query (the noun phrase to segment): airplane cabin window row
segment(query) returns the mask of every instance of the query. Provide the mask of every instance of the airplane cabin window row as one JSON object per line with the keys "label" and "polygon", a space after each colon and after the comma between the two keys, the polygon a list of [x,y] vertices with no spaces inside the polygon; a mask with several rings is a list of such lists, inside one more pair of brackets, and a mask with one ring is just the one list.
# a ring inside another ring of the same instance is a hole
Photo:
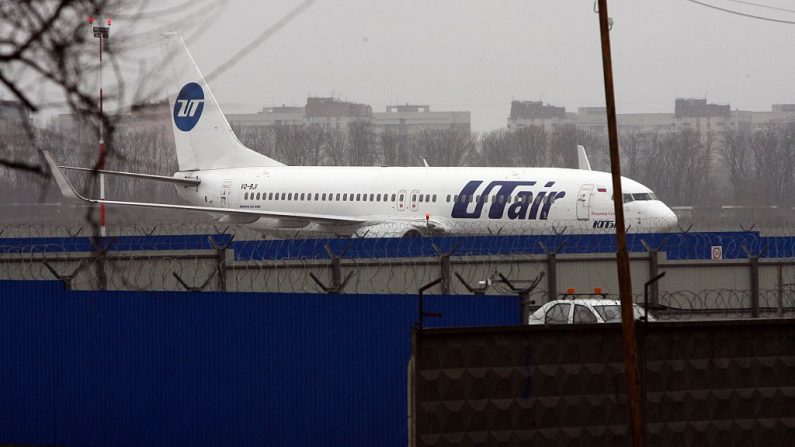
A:
{"label": "airplane cabin window row", "polygon": [[[252,200],[292,201],[349,201],[392,202],[396,201],[397,194],[391,194],[359,193],[279,193],[253,193],[245,192],[243,199],[247,201]],[[403,200],[403,195],[400,195],[400,200]]]}
{"label": "airplane cabin window row", "polygon": [[526,195],[503,195],[485,196],[470,194],[459,195],[447,195],[447,202],[474,203],[483,201],[483,203],[497,203],[501,204],[506,203],[519,203],[532,200],[532,196]]}
{"label": "airplane cabin window row", "polygon": [[[340,201],[387,202],[404,201],[404,195],[391,194],[359,193],[255,193],[244,192],[244,200],[303,201]],[[532,200],[532,196],[524,195],[504,195],[484,196],[471,194],[467,195],[453,195],[447,194],[446,202],[474,203],[483,200],[484,203],[518,203],[524,201]],[[437,194],[411,194],[411,203],[437,203]],[[625,202],[636,200],[653,200],[657,198],[653,194],[625,194]]]}

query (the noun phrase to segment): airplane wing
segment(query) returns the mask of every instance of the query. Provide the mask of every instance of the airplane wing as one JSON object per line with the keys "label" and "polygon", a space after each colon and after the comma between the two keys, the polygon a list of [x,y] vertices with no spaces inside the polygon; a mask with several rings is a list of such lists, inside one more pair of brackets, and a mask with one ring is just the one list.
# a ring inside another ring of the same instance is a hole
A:
{"label": "airplane wing", "polygon": [[167,176],[129,172],[106,170],[95,170],[90,168],[63,166],[59,166],[60,169],[74,170],[86,172],[97,172],[101,174],[113,175],[157,181],[169,183],[180,184],[186,186],[197,186],[202,182],[198,179],[185,177],[183,178]]}
{"label": "airplane wing", "polygon": [[222,208],[188,205],[142,202],[134,202],[94,199],[84,197],[77,192],[47,151],[43,151],[44,157],[63,196],[68,199],[90,203],[118,206],[127,206],[164,209],[199,211],[227,215],[230,221],[244,221],[248,220],[252,221],[259,217],[280,219],[294,221],[309,221],[319,223],[339,225],[361,224],[368,222],[364,219],[359,219],[346,216],[340,216],[320,214],[280,212],[273,212],[264,210],[246,209]]}

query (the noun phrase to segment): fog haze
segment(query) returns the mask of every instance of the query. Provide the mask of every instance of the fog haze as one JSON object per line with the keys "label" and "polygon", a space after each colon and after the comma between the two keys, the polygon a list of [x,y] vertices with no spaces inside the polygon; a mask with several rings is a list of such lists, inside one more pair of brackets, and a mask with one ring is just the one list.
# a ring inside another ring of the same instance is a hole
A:
{"label": "fog haze", "polygon": [[[346,100],[371,104],[376,111],[396,102],[430,104],[433,110],[471,110],[474,131],[504,127],[512,99],[542,100],[576,111],[577,106],[600,105],[604,102],[597,16],[591,2],[450,0],[385,2],[357,0],[331,1],[318,0],[285,27],[212,82],[215,95],[227,112],[254,111],[269,105],[303,105],[307,95],[334,95]],[[771,103],[795,102],[792,83],[795,62],[790,58],[793,26],[732,15],[684,1],[661,2],[620,0],[608,2],[615,24],[611,33],[618,112],[671,112],[676,96],[708,97],[711,102],[730,103],[733,109],[769,110]],[[232,0],[189,45],[200,67],[206,74],[294,8],[300,2]],[[795,14],[734,4],[723,0],[713,4],[795,21]],[[116,21],[114,28],[124,27],[124,21]]]}

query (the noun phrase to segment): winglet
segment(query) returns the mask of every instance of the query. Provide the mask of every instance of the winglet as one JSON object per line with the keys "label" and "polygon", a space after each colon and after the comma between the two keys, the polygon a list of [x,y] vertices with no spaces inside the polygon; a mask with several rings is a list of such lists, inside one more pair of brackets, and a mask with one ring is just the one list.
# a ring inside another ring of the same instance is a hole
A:
{"label": "winglet", "polygon": [[422,158],[422,160],[425,168],[426,167],[430,167],[430,166],[425,158]]}
{"label": "winglet", "polygon": [[42,151],[43,155],[58,186],[63,196],[67,199],[79,201],[88,201],[76,192],[71,184],[58,166],[54,161],[51,155],[48,151]]}
{"label": "winglet", "polygon": [[578,168],[581,170],[592,170],[586,154],[584,146],[579,145],[577,146],[578,152]]}

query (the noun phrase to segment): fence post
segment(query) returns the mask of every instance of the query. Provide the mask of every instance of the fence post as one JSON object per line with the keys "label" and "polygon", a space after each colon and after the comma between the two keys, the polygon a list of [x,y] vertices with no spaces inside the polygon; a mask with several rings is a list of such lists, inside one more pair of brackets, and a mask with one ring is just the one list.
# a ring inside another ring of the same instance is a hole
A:
{"label": "fence post", "polygon": [[760,298],[759,293],[759,258],[764,255],[768,247],[766,246],[756,254],[753,254],[744,244],[741,248],[749,258],[750,284],[751,314],[752,318],[759,318],[759,312]]}
{"label": "fence post", "polygon": [[439,259],[440,272],[441,282],[440,286],[441,290],[441,294],[446,295],[450,294],[451,288],[451,266],[450,257],[458,248],[460,244],[456,244],[453,248],[447,251],[443,251],[434,243],[431,244]]}
{"label": "fence post", "polygon": [[[667,237],[666,235],[656,247],[650,245],[643,239],[640,240],[647,252],[649,257],[648,262],[649,271],[648,275],[649,279],[656,278],[659,273],[659,252],[667,241]],[[647,298],[652,307],[656,307],[659,303],[659,285],[657,281],[649,282],[648,298]]]}
{"label": "fence post", "polygon": [[93,269],[97,279],[97,290],[107,290],[108,286],[107,269],[108,259],[107,252],[115,242],[116,238],[109,238],[96,235],[90,239],[93,248],[92,257],[94,258]]}
{"label": "fence post", "polygon": [[529,286],[524,288],[518,288],[506,277],[502,273],[496,272],[501,279],[508,287],[508,288],[519,296],[521,301],[521,324],[527,324],[530,314],[530,305],[535,303],[530,300],[530,294],[537,286],[545,275],[545,273],[541,272],[531,281]]}
{"label": "fence post", "polygon": [[212,236],[208,236],[209,243],[216,252],[216,268],[218,276],[218,287],[219,291],[227,291],[227,280],[226,282],[227,265],[234,261],[234,253],[230,248],[231,244],[235,237],[234,233],[229,240],[225,244],[221,245],[214,240]]}
{"label": "fence post", "polygon": [[783,309],[783,265],[779,263],[778,266],[778,273],[777,308],[777,313],[780,318],[783,317],[784,310]]}
{"label": "fence post", "polygon": [[751,313],[752,318],[759,318],[759,256],[752,256],[750,259],[750,278],[751,300]]}
{"label": "fence post", "polygon": [[555,300],[557,297],[557,287],[556,256],[566,244],[565,240],[554,249],[550,250],[543,242],[539,241],[539,244],[545,252],[547,256],[546,265],[547,273],[546,271],[547,283],[547,302]]}
{"label": "fence post", "polygon": [[329,265],[331,276],[331,285],[325,285],[317,276],[310,272],[309,275],[312,280],[325,292],[331,294],[336,294],[341,293],[353,275],[353,271],[348,272],[344,279],[342,277],[342,266],[341,259],[351,246],[346,247],[340,255],[335,254],[331,247],[325,243],[324,248],[329,256],[331,261]]}

